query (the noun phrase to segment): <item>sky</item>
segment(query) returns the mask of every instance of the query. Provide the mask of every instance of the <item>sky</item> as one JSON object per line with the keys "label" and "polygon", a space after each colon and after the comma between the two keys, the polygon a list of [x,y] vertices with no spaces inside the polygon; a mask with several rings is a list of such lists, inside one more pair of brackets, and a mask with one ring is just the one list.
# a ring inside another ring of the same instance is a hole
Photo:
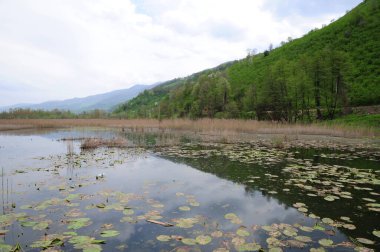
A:
{"label": "sky", "polygon": [[37,103],[50,100],[57,100],[92,95],[130,87],[136,84],[151,84],[179,77],[184,77],[196,72],[213,67],[225,62],[245,57],[249,48],[264,51],[272,43],[275,47],[289,37],[297,38],[314,28],[328,24],[359,4],[362,0],[172,0],[0,0],[0,106],[22,103]]}

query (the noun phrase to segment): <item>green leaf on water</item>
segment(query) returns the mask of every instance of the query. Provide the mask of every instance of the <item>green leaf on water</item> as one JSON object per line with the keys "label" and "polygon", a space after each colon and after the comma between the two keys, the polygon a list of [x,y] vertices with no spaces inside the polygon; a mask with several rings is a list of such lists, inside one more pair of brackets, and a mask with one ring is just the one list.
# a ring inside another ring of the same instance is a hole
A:
{"label": "green leaf on water", "polygon": [[313,228],[315,229],[313,230],[318,230],[323,231],[326,229],[322,226],[318,224],[320,223],[316,223]]}
{"label": "green leaf on water", "polygon": [[105,238],[117,236],[121,233],[120,232],[116,230],[105,230],[101,232],[100,235],[100,236]]}
{"label": "green leaf on water", "polygon": [[40,222],[37,224],[33,226],[33,230],[43,230],[48,228],[49,224],[49,222],[47,221],[44,221]]}
{"label": "green leaf on water", "polygon": [[363,244],[369,245],[373,245],[375,242],[371,240],[364,238],[356,238],[356,240]]}
{"label": "green leaf on water", "polygon": [[80,195],[78,194],[72,194],[68,195],[65,199],[67,201],[71,201],[75,199],[79,198]]}
{"label": "green leaf on water", "polygon": [[340,219],[346,221],[351,222],[351,221],[350,217],[342,216],[341,215]]}
{"label": "green leaf on water", "polygon": [[79,218],[75,219],[72,219],[68,220],[69,226],[68,224],[68,229],[75,229],[73,230],[79,229],[83,227],[88,226],[92,223],[90,219],[88,218]]}
{"label": "green leaf on water", "polygon": [[334,223],[334,221],[330,218],[322,218],[322,222],[326,224],[329,224],[330,225]]}
{"label": "green leaf on water", "polygon": [[95,206],[98,208],[104,208],[107,206],[103,203],[100,203]]}
{"label": "green leaf on water", "polygon": [[268,252],[283,252],[283,250],[279,247],[274,247],[270,248]]}
{"label": "green leaf on water", "polygon": [[21,226],[26,227],[32,227],[38,224],[37,222],[31,221],[23,221],[25,222],[21,222]]}
{"label": "green leaf on water", "polygon": [[196,237],[196,242],[201,245],[205,245],[211,242],[212,238],[209,236],[205,235],[201,235]]}
{"label": "green leaf on water", "polygon": [[323,198],[327,201],[331,201],[330,202],[335,200],[336,199],[332,196],[330,195]]}
{"label": "green leaf on water", "polygon": [[155,238],[159,241],[166,242],[171,240],[171,237],[167,235],[160,235]]}
{"label": "green leaf on water", "polygon": [[344,224],[343,227],[350,230],[355,230],[356,228],[356,226],[352,224]]}
{"label": "green leaf on water", "polygon": [[298,236],[294,237],[294,239],[299,241],[307,243],[308,242],[312,242],[312,239],[310,237],[306,236]]}
{"label": "green leaf on water", "polygon": [[180,209],[178,210],[185,211],[189,211],[192,209],[188,206],[182,206],[178,208]]}
{"label": "green leaf on water", "polygon": [[195,239],[185,238],[181,240],[181,242],[187,245],[196,245],[197,243]]}
{"label": "green leaf on water", "polygon": [[275,229],[270,226],[265,225],[260,227],[262,228],[262,229],[268,232],[273,232],[274,230]]}
{"label": "green leaf on water", "polygon": [[223,236],[223,232],[218,230],[219,231],[215,231],[211,233],[211,236],[215,238],[219,238]]}
{"label": "green leaf on water", "polygon": [[308,209],[303,207],[299,207],[301,208],[298,208],[298,211],[305,213],[309,210]]}
{"label": "green leaf on water", "polygon": [[286,235],[292,237],[292,236],[296,236],[297,234],[296,230],[295,230],[291,228],[287,228],[282,232]]}
{"label": "green leaf on water", "polygon": [[235,218],[239,218],[238,217],[236,214],[232,213],[228,213],[226,214],[225,214],[224,218],[230,220]]}
{"label": "green leaf on water", "polygon": [[303,203],[298,202],[292,205],[296,208],[304,207],[307,206]]}
{"label": "green leaf on water", "polygon": [[312,248],[311,247],[310,252],[325,252],[326,250],[322,247],[318,248]]}
{"label": "green leaf on water", "polygon": [[312,232],[314,229],[310,227],[305,226],[301,226],[300,229],[305,232]]}
{"label": "green leaf on water", "polygon": [[236,232],[236,234],[243,237],[248,236],[251,234],[247,231],[247,229],[243,227],[240,227]]}
{"label": "green leaf on water", "polygon": [[2,252],[4,252],[2,251],[7,252],[12,250],[12,246],[7,244],[4,244],[0,242],[0,251]]}
{"label": "green leaf on water", "polygon": [[329,246],[333,245],[333,241],[330,239],[322,239],[318,241],[319,245],[320,243],[321,245],[326,247]]}
{"label": "green leaf on water", "polygon": [[380,238],[380,230],[375,230],[371,233],[374,235],[375,235],[375,236]]}
{"label": "green leaf on water", "polygon": [[125,209],[123,212],[124,215],[133,215],[134,214],[134,210],[132,209]]}

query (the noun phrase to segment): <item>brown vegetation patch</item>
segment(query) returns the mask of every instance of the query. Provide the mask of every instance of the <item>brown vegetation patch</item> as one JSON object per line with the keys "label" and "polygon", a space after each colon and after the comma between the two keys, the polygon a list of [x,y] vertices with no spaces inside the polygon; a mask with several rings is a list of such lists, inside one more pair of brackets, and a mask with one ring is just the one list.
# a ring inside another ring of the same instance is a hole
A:
{"label": "brown vegetation patch", "polygon": [[88,138],[83,141],[80,147],[82,149],[93,149],[101,147],[127,147],[127,141],[124,139],[119,138],[117,139],[110,139],[92,138]]}

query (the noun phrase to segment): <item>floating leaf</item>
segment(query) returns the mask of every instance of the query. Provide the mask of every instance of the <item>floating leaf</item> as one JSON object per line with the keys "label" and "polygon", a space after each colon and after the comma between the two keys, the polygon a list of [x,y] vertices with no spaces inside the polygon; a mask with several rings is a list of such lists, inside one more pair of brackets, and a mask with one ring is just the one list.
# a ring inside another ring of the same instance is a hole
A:
{"label": "floating leaf", "polygon": [[201,245],[205,245],[211,242],[212,238],[209,236],[205,235],[201,235],[196,237],[196,242]]}
{"label": "floating leaf", "polygon": [[299,207],[301,208],[298,208],[298,211],[305,213],[309,210],[308,209],[303,207]]}
{"label": "floating leaf", "polygon": [[237,235],[244,237],[245,236],[249,236],[250,234],[247,230],[247,229],[242,227],[240,228],[236,231]]}
{"label": "floating leaf", "polygon": [[195,239],[185,238],[181,240],[181,242],[187,245],[196,245],[197,243]]}
{"label": "floating leaf", "polygon": [[356,226],[352,224],[344,224],[343,227],[350,230],[355,230],[356,228]]}
{"label": "floating leaf", "polygon": [[283,232],[284,234],[291,237],[291,236],[295,236],[297,235],[297,231],[291,228],[286,228]]}
{"label": "floating leaf", "polygon": [[305,226],[301,226],[300,229],[303,231],[308,232],[312,232],[314,229],[310,227]]}
{"label": "floating leaf", "polygon": [[304,207],[307,206],[303,203],[300,203],[298,202],[292,205],[296,208]]}
{"label": "floating leaf", "polygon": [[380,238],[380,230],[375,230],[371,233],[374,235]]}
{"label": "floating leaf", "polygon": [[232,213],[228,213],[226,214],[225,214],[224,218],[230,220],[235,218],[239,218],[238,217],[236,214]]}
{"label": "floating leaf", "polygon": [[48,228],[50,222],[48,221],[43,221],[41,222],[40,222],[34,226],[33,225],[33,230],[43,230]]}
{"label": "floating leaf", "polygon": [[270,248],[268,252],[283,252],[283,250],[279,247],[274,247]]}
{"label": "floating leaf", "polygon": [[72,219],[68,220],[69,226],[68,224],[68,229],[75,229],[73,230],[79,229],[83,227],[88,226],[92,223],[90,219],[88,218],[79,218],[75,219]]}
{"label": "floating leaf", "polygon": [[12,246],[7,244],[4,244],[0,242],[0,250],[1,252],[5,251],[3,252],[11,251],[12,250]]}
{"label": "floating leaf", "polygon": [[107,206],[103,203],[100,203],[95,206],[98,208],[104,208]]}
{"label": "floating leaf", "polygon": [[188,206],[182,206],[178,208],[180,209],[178,210],[185,211],[189,211],[192,209]]}
{"label": "floating leaf", "polygon": [[323,198],[327,201],[331,201],[330,202],[335,200],[336,199],[332,196],[330,195]]}
{"label": "floating leaf", "polygon": [[312,239],[310,237],[306,236],[297,236],[293,238],[299,241],[307,243],[308,242],[312,242]]}
{"label": "floating leaf", "polygon": [[100,234],[100,236],[105,238],[117,236],[121,233],[120,232],[116,230],[105,230],[106,231],[102,231]]}
{"label": "floating leaf", "polygon": [[323,223],[328,224],[330,225],[334,223],[334,221],[330,218],[323,218],[322,221]]}
{"label": "floating leaf", "polygon": [[133,215],[134,214],[134,210],[132,209],[125,209],[123,212],[124,215]]}
{"label": "floating leaf", "polygon": [[311,247],[310,252],[325,252],[326,250],[322,247],[318,248],[312,248]]}
{"label": "floating leaf", "polygon": [[26,222],[21,222],[21,226],[26,227],[32,227],[38,224],[37,222],[31,221],[24,221]]}
{"label": "floating leaf", "polygon": [[346,221],[351,222],[351,221],[350,217],[342,216],[341,215],[340,219]]}
{"label": "floating leaf", "polygon": [[356,238],[356,240],[363,244],[369,245],[373,245],[375,242],[371,240],[364,238]]}
{"label": "floating leaf", "polygon": [[268,232],[272,232],[275,231],[271,226],[267,226],[265,225],[261,227],[262,229]]}
{"label": "floating leaf", "polygon": [[218,230],[219,231],[215,231],[211,233],[211,236],[215,238],[219,238],[223,236],[223,232]]}
{"label": "floating leaf", "polygon": [[329,246],[333,245],[333,241],[330,239],[322,239],[317,242],[323,246]]}
{"label": "floating leaf", "polygon": [[160,235],[155,238],[158,240],[164,242],[170,241],[171,239],[171,237],[167,235]]}

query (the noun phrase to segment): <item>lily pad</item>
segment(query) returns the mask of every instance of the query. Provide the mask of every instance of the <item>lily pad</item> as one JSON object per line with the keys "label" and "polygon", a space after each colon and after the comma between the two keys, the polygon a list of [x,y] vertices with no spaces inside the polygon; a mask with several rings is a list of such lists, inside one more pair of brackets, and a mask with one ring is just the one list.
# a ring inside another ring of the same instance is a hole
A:
{"label": "lily pad", "polygon": [[72,219],[68,220],[69,226],[68,224],[68,229],[75,229],[73,230],[79,229],[83,227],[88,226],[92,224],[91,220],[88,218],[78,218],[76,219]]}
{"label": "lily pad", "polygon": [[375,236],[380,238],[380,230],[375,230],[371,233],[374,235],[375,235]]}
{"label": "lily pad", "polygon": [[250,234],[247,230],[247,229],[242,227],[240,228],[236,231],[237,235],[242,236],[242,237],[249,236]]}
{"label": "lily pad", "polygon": [[375,242],[371,240],[364,238],[356,238],[357,241],[363,244],[369,245],[373,245]]}
{"label": "lily pad", "polygon": [[211,242],[212,238],[209,236],[205,235],[201,235],[196,237],[196,242],[201,245],[205,245]]}
{"label": "lily pad", "polygon": [[311,247],[310,252],[325,252],[326,250],[322,247],[318,248],[312,248]]}
{"label": "lily pad", "polygon": [[187,245],[191,245],[189,246],[193,245],[196,245],[197,243],[195,239],[185,238],[181,240],[181,242]]}
{"label": "lily pad", "polygon": [[171,239],[171,237],[167,235],[160,235],[155,238],[158,240],[164,242],[170,241]]}
{"label": "lily pad", "polygon": [[180,209],[178,210],[185,211],[189,211],[192,209],[188,206],[182,206],[178,208]]}
{"label": "lily pad", "polygon": [[318,241],[319,245],[320,243],[321,245],[326,247],[331,246],[333,245],[333,241],[330,239],[322,239]]}
{"label": "lily pad", "polygon": [[327,201],[331,201],[330,202],[335,200],[335,197],[334,197],[330,195],[323,198]]}
{"label": "lily pad", "polygon": [[211,233],[211,236],[215,238],[219,238],[223,236],[223,232],[218,230],[219,231],[215,231]]}
{"label": "lily pad", "polygon": [[101,232],[100,235],[100,236],[105,238],[117,236],[121,233],[120,232],[116,230],[105,230]]}
{"label": "lily pad", "polygon": [[123,212],[124,215],[133,215],[134,214],[134,210],[130,209],[125,209]]}
{"label": "lily pad", "polygon": [[312,239],[310,237],[306,236],[298,236],[294,237],[294,239],[299,241],[307,243],[308,242],[312,242]]}

